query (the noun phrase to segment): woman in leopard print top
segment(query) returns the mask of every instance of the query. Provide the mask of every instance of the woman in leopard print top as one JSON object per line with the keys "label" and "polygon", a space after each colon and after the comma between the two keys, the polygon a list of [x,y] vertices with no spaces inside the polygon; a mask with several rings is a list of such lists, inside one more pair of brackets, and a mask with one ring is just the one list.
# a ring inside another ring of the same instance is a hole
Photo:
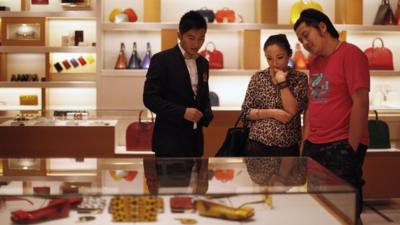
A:
{"label": "woman in leopard print top", "polygon": [[301,141],[301,114],[306,107],[308,101],[307,96],[308,80],[306,74],[295,70],[288,67],[288,61],[292,54],[289,42],[284,34],[271,35],[264,44],[264,51],[269,66],[266,70],[259,71],[253,75],[249,83],[242,109],[243,120],[250,126],[250,131],[248,145],[246,151],[246,156],[297,156],[300,154],[299,149],[299,145]]}

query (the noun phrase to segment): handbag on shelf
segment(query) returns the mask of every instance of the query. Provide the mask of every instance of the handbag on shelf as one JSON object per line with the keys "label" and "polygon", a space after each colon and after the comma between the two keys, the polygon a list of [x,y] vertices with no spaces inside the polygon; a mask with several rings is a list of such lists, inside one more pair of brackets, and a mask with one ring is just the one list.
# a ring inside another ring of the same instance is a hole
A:
{"label": "handbag on shelf", "polygon": [[[392,70],[394,69],[393,62],[393,57],[392,53],[389,49],[384,47],[384,43],[382,39],[383,38],[378,37],[374,39],[372,43],[372,47],[366,49],[364,52],[368,59],[369,67],[369,69],[374,70]],[[375,41],[380,41],[381,43],[381,47],[375,47]]]}
{"label": "handbag on shelf", "polygon": [[308,60],[303,53],[302,50],[300,43],[296,43],[295,52],[293,57],[294,59],[294,68],[297,69],[307,69],[308,67]]}
{"label": "handbag on shelf", "polygon": [[202,9],[196,10],[196,11],[203,16],[208,23],[210,23],[214,22],[215,17],[215,13],[212,10],[205,7],[200,8]]}
{"label": "handbag on shelf", "polygon": [[122,42],[121,41],[120,48],[120,49],[118,57],[114,68],[117,69],[126,69],[127,67],[127,59],[125,53],[125,44]]}
{"label": "handbag on shelf", "polygon": [[219,97],[217,93],[213,91],[210,91],[209,94],[210,102],[211,106],[220,106],[220,104]]}
{"label": "handbag on shelf", "polygon": [[390,5],[390,1],[388,0],[382,0],[382,2],[377,11],[374,22],[374,25],[393,25],[395,24],[395,20],[394,15],[392,9]]}
{"label": "handbag on shelf", "polygon": [[222,69],[224,66],[223,59],[223,55],[221,51],[217,50],[215,44],[212,42],[208,42],[206,45],[205,50],[200,51],[200,54],[204,57],[209,61],[209,68],[212,69]]}
{"label": "handbag on shelf", "polygon": [[134,122],[133,122],[127,127],[126,132],[126,145],[127,151],[150,151],[152,148],[152,136],[154,125],[154,121],[153,114],[151,114],[151,122],[143,122],[142,119],[142,115],[143,111],[139,111],[139,117],[138,121]]}
{"label": "handbag on shelf", "polygon": [[368,120],[369,140],[369,148],[380,149],[390,148],[391,147],[390,142],[389,128],[386,122],[383,121],[378,119],[378,114],[376,110],[375,111],[375,119],[373,120]]}
{"label": "handbag on shelf", "polygon": [[151,46],[149,42],[147,42],[146,47],[146,51],[145,56],[144,56],[141,64],[141,68],[143,69],[147,69],[149,68],[152,55],[151,50]]}
{"label": "handbag on shelf", "polygon": [[141,60],[138,55],[137,49],[136,42],[133,42],[133,48],[132,53],[129,60],[128,64],[128,68],[131,69],[140,69],[141,67]]}
{"label": "handbag on shelf", "polygon": [[398,0],[397,5],[397,7],[394,15],[395,17],[395,23],[398,25],[400,25],[400,0]]}
{"label": "handbag on shelf", "polygon": [[233,10],[226,7],[225,7],[222,9],[217,11],[215,15],[215,18],[218,23],[222,23],[226,21],[227,22],[231,23],[235,22],[235,18],[236,16],[234,11]]}
{"label": "handbag on shelf", "polygon": [[216,154],[216,157],[233,157],[238,156],[236,157],[244,156],[244,155],[249,133],[249,129],[247,125],[247,123],[243,123],[243,127],[238,127],[239,122],[241,118],[242,114],[241,114],[237,120],[233,128],[229,128],[226,135],[225,139],[222,145]]}
{"label": "handbag on shelf", "polygon": [[290,11],[290,24],[295,24],[295,23],[298,19],[299,18],[302,11],[306,9],[310,9],[310,8],[318,10],[322,12],[323,12],[323,9],[319,3],[312,0],[299,0],[299,1],[293,4]]}

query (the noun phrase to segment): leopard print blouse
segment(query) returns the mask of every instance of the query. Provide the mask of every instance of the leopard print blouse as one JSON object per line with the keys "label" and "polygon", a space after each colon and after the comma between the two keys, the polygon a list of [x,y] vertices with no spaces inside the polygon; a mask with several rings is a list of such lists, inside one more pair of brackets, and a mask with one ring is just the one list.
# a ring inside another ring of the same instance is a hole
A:
{"label": "leopard print blouse", "polygon": [[308,100],[307,96],[308,82],[307,74],[291,69],[288,71],[287,80],[290,90],[297,101],[297,114],[286,124],[272,118],[257,120],[248,120],[248,116],[251,109],[283,109],[279,88],[273,84],[271,75],[269,72],[269,68],[254,74],[250,80],[242,107],[242,118],[244,122],[247,122],[250,128],[249,139],[259,142],[268,146],[288,147],[300,143],[301,139],[301,114],[306,107]]}

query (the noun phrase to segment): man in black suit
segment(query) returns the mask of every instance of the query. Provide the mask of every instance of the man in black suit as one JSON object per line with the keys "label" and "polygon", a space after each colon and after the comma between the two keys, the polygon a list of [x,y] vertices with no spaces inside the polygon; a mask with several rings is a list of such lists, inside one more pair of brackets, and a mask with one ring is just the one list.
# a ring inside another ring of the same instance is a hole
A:
{"label": "man in black suit", "polygon": [[213,117],[209,97],[208,77],[209,71],[208,61],[204,57],[199,56],[198,52],[204,42],[207,29],[207,24],[204,18],[198,13],[194,11],[189,11],[180,18],[178,37],[181,42],[173,48],[158,53],[153,56],[146,77],[144,88],[143,100],[146,107],[157,115],[152,140],[152,149],[155,153],[157,157],[198,157],[203,155],[203,137],[202,126],[208,126]]}

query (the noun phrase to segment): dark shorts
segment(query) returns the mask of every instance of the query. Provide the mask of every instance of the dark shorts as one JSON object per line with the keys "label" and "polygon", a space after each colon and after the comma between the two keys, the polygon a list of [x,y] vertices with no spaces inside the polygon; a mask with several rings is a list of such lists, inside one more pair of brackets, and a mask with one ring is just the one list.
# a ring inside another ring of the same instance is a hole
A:
{"label": "dark shorts", "polygon": [[363,173],[362,168],[367,148],[367,146],[363,144],[360,144],[357,149],[357,151],[354,151],[346,139],[334,142],[321,144],[314,144],[307,140],[304,142],[304,146],[303,155],[311,158],[318,162],[339,177],[350,183],[353,187],[357,189],[357,206],[356,212],[357,217],[359,217],[362,211],[362,205],[363,201],[362,192],[362,188],[365,182],[362,178]]}

